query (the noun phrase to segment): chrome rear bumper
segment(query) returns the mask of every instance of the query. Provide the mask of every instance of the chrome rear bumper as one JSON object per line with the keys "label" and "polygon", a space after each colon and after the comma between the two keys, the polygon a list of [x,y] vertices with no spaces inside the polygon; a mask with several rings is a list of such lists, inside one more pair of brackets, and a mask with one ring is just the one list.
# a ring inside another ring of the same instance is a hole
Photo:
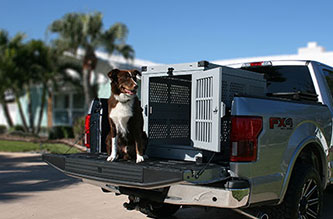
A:
{"label": "chrome rear bumper", "polygon": [[188,185],[172,185],[169,190],[166,199],[163,201],[166,203],[180,205],[196,205],[213,207],[226,208],[237,208],[246,206],[249,200],[250,188],[234,189],[227,189],[208,187],[204,186]]}
{"label": "chrome rear bumper", "polygon": [[[185,205],[202,206],[224,208],[238,208],[243,207],[248,205],[250,190],[248,187],[235,189],[217,188],[212,187],[195,185],[187,184],[175,184],[171,185],[165,198],[164,201],[166,203],[178,205]],[[117,185],[112,185],[92,180],[83,179],[84,182],[98,186],[108,191],[116,193],[121,194]]]}

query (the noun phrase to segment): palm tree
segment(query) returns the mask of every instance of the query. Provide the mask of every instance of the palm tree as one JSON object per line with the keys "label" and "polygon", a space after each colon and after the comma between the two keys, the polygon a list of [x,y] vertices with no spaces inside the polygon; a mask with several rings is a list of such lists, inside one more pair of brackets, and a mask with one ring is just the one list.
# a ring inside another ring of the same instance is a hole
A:
{"label": "palm tree", "polygon": [[[65,82],[77,85],[78,83],[68,76],[67,71],[69,69],[75,70],[79,73],[81,72],[79,66],[73,60],[73,58],[64,56],[55,49],[48,46],[41,40],[32,40],[25,44],[18,59],[16,60],[20,70],[17,72],[23,73],[24,71],[25,80],[17,80],[15,84],[21,84],[21,87],[24,88],[27,95],[28,103],[28,115],[31,133],[39,134],[43,115],[44,109],[48,93],[52,94],[52,89],[56,90],[59,84]],[[41,86],[42,92],[40,102],[40,110],[37,119],[37,127],[34,123],[35,119],[34,118],[35,115],[32,108],[32,103],[31,88],[34,86]]]}
{"label": "palm tree", "polygon": [[33,44],[38,48],[40,60],[38,67],[39,77],[38,81],[41,83],[42,87],[41,104],[38,119],[36,130],[36,134],[40,133],[41,121],[42,123],[43,112],[47,97],[47,93],[51,96],[52,90],[57,90],[59,86],[64,83],[70,83],[70,84],[81,88],[79,81],[73,78],[68,75],[67,70],[71,69],[82,75],[80,66],[77,64],[76,60],[70,57],[62,55],[58,52],[56,48],[48,47],[41,41],[34,41]]}
{"label": "palm tree", "polygon": [[91,100],[97,96],[97,84],[90,84],[90,79],[94,70],[95,70],[98,60],[95,51],[98,49],[105,49],[109,54],[117,53],[128,59],[134,59],[134,51],[131,46],[125,43],[125,40],[128,34],[128,29],[124,24],[116,23],[105,31],[103,28],[102,14],[98,12],[90,14],[76,13],[69,13],[65,15],[60,19],[55,21],[50,25],[49,30],[54,33],[57,33],[59,37],[53,42],[60,50],[72,52],[76,56],[78,49],[84,49],[84,54],[82,64],[82,69],[83,75],[82,82],[84,93],[86,106],[89,106]]}
{"label": "palm tree", "polygon": [[[26,132],[30,131],[30,132],[38,134],[40,130],[47,93],[51,93],[50,87],[57,89],[59,83],[63,83],[65,81],[78,86],[79,83],[67,75],[67,70],[72,69],[81,74],[81,68],[75,59],[70,57],[66,57],[60,54],[53,48],[48,47],[43,41],[37,40],[32,40],[26,43],[22,42],[24,38],[24,34],[19,33],[10,40],[6,31],[0,31],[0,101],[8,124],[11,128],[13,125],[5,98],[5,92],[10,91],[14,94],[20,117],[22,122],[23,128]],[[40,101],[41,104],[36,127],[34,123],[35,119],[35,114],[32,107],[32,100],[31,89],[35,86],[41,86],[42,90],[42,93]],[[27,98],[28,120],[26,118],[20,99],[25,94]]]}
{"label": "palm tree", "polygon": [[9,91],[13,91],[13,83],[12,79],[16,77],[12,74],[16,71],[17,67],[15,60],[22,45],[22,42],[25,36],[24,34],[20,33],[16,34],[13,38],[9,38],[7,31],[3,30],[0,30],[0,85],[1,83],[0,92],[0,102],[2,106],[7,122],[8,126],[12,128],[13,124],[8,108],[5,98],[5,92]]}

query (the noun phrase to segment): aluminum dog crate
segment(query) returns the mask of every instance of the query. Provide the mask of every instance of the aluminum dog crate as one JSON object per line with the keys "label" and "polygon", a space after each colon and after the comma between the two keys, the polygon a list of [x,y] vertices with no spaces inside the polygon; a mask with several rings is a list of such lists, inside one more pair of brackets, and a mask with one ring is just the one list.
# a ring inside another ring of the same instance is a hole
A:
{"label": "aluminum dog crate", "polygon": [[147,151],[148,156],[169,158],[185,160],[194,160],[196,156],[202,156],[202,150],[217,152],[222,152],[221,148],[222,124],[222,119],[225,115],[227,110],[231,109],[233,99],[235,94],[246,95],[265,96],[266,82],[263,75],[243,70],[226,67],[213,64],[203,61],[203,62],[183,64],[155,66],[151,67],[143,67],[142,88],[141,92],[142,105],[144,109],[144,126],[145,130],[148,134],[149,140]]}

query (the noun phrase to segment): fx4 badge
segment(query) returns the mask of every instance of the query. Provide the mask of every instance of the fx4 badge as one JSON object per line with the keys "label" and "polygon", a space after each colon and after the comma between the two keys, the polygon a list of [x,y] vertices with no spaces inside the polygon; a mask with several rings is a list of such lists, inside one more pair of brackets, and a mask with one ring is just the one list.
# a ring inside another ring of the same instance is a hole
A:
{"label": "fx4 badge", "polygon": [[270,120],[270,129],[279,128],[283,130],[292,129],[293,127],[293,122],[292,118],[283,118],[275,117],[271,117]]}

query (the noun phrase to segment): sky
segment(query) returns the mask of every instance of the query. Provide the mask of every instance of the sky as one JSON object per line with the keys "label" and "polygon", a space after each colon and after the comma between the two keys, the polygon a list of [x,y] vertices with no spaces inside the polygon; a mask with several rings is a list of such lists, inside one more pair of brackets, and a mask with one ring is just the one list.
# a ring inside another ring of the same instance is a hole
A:
{"label": "sky", "polygon": [[103,13],[104,29],[108,28],[116,22],[121,22],[128,26],[129,32],[127,43],[133,47],[137,58],[159,63],[174,63],[195,62],[201,60],[218,60],[249,57],[275,55],[296,54],[297,48],[306,47],[308,41],[317,41],[319,45],[324,47],[329,51],[333,50],[333,0],[302,1],[296,0],[210,0],[201,1],[193,0],[117,0],[0,0],[0,28],[8,31],[11,37],[20,32],[27,33],[28,39],[38,39],[47,40],[46,33],[47,28],[54,20],[62,18],[66,13],[75,12],[91,13],[98,11]]}

